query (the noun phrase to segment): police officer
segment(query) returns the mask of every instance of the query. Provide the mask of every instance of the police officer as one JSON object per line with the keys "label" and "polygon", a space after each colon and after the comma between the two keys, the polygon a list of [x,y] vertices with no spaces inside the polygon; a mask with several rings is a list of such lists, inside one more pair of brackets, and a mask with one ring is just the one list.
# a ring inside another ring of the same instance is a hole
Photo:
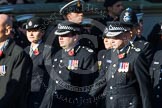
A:
{"label": "police officer", "polygon": [[[125,8],[127,9],[123,10],[119,18],[119,21],[124,23],[130,26],[131,30],[131,36],[130,40],[133,45],[140,48],[140,50],[142,50],[144,52],[146,60],[147,60],[149,64],[151,64],[154,51],[152,45],[144,39],[141,39],[141,37],[137,35],[139,35],[138,29],[139,31],[139,23],[137,15],[134,10],[130,8]],[[104,32],[104,35],[103,35],[105,47],[107,50],[106,45],[110,48],[112,47],[109,37],[108,38]],[[105,51],[101,50],[101,52],[99,52],[98,56],[99,60],[103,58],[102,56],[104,55],[102,53]],[[106,32],[107,30],[107,26],[106,29],[103,31]]]}
{"label": "police officer", "polygon": [[[83,14],[82,10],[83,4],[84,2],[81,0],[74,0],[70,2],[65,5],[60,9],[59,16],[61,15],[64,19],[62,20],[68,20],[72,22],[74,22],[78,24],[80,24],[82,22],[83,18]],[[45,44],[50,45],[52,46],[55,52],[59,51],[61,49],[59,45],[58,38],[55,34],[52,34],[56,31],[57,27],[56,29],[57,24],[54,20],[53,22],[53,18],[49,19],[48,19],[47,23],[44,24],[49,24],[46,31],[45,35],[46,39],[44,40],[46,40]],[[59,15],[56,13],[55,16],[57,17],[56,15]],[[85,43],[87,43],[90,41],[88,40],[89,41]],[[90,43],[92,43],[91,40]],[[83,31],[82,29],[81,31]]]}
{"label": "police officer", "polygon": [[93,50],[84,46],[81,46],[79,42],[77,41],[79,40],[80,28],[81,28],[79,24],[73,23],[68,21],[64,21],[64,22],[58,24],[58,27],[54,34],[58,36],[60,46],[62,49],[58,52],[57,52],[52,61],[53,61],[53,65],[52,66],[53,68],[50,75],[50,81],[48,89],[42,103],[41,108],[44,108],[48,106],[51,108],[85,108],[90,108],[94,105],[91,100],[91,98],[88,93],[91,87],[89,86],[91,85],[98,74],[97,69],[97,59],[96,55]]}
{"label": "police officer", "polygon": [[31,87],[28,100],[28,108],[39,108],[40,105],[47,88],[48,87],[49,73],[48,74],[49,67],[47,68],[45,64],[45,58],[47,53],[44,53],[45,50],[43,49],[45,48],[44,41],[44,35],[46,27],[43,24],[44,20],[42,18],[38,17],[35,17],[28,19],[26,25],[27,23],[26,28],[27,32],[26,33],[28,39],[31,44],[31,45],[26,48],[25,47],[26,54],[27,52],[30,56],[32,60],[33,64],[32,74],[31,83]]}
{"label": "police officer", "polygon": [[160,22],[158,23],[156,23],[153,27],[151,31],[148,36],[147,40],[153,45],[155,53],[157,50],[161,50],[162,49],[161,42],[162,44],[161,39],[161,35],[158,33],[161,31],[161,27],[162,23]]}
{"label": "police officer", "polygon": [[109,51],[112,47],[112,44],[109,38],[110,37],[107,37],[104,33],[103,40],[105,48],[105,49],[99,51],[98,54],[98,65],[100,70],[102,63],[102,62],[105,58],[104,57],[108,49]]}
{"label": "police officer", "polygon": [[[152,107],[151,102],[152,104],[151,98],[152,100],[151,89],[151,83],[148,66],[149,66],[148,62],[144,59],[145,54],[141,51],[139,47],[134,46],[130,41],[131,37],[131,29],[130,25],[125,24],[121,22],[109,22],[107,33],[105,30],[106,35],[111,38],[112,45],[112,49],[110,54],[109,57],[106,57],[105,64],[107,64],[108,68],[101,69],[101,71],[106,71],[105,74],[106,72],[107,85],[105,90],[104,93],[106,96],[106,108],[118,108],[124,107],[145,108],[150,108]],[[112,62],[107,62],[107,60],[111,61]]]}
{"label": "police officer", "polygon": [[12,27],[12,22],[9,16],[5,14],[0,14],[0,31],[1,29],[0,36],[0,79],[0,86],[1,84],[0,91],[0,107],[3,108],[26,108],[26,101],[27,97],[26,97],[29,91],[30,76],[32,68],[32,62],[29,56],[24,52],[22,48],[15,44],[15,42],[10,38]]}
{"label": "police officer", "polygon": [[[62,15],[64,19],[69,21],[72,22],[79,24],[82,24],[83,22],[83,18],[84,14],[83,16],[84,7],[83,9],[84,5],[84,1],[82,0],[74,0],[64,5],[60,10],[60,15]],[[90,48],[94,50],[95,52],[98,48],[98,46],[95,46],[99,43],[97,35],[91,35],[90,31],[89,33],[88,30],[84,29],[82,25],[81,33],[82,35],[80,37],[80,45],[89,47]]]}
{"label": "police officer", "polygon": [[142,50],[144,52],[146,61],[147,61],[149,65],[151,64],[154,52],[152,45],[152,44],[147,41],[144,41],[146,40],[140,38],[138,30],[139,25],[136,14],[134,10],[130,8],[127,8],[121,13],[120,18],[120,22],[122,22],[130,25],[131,27],[131,40],[130,40],[132,44],[136,47],[139,47],[141,51]]}
{"label": "police officer", "polygon": [[59,12],[60,12],[60,15],[62,15],[64,19],[69,21],[72,22],[79,24],[81,24],[81,23],[83,19],[83,9],[84,1],[82,0],[74,0],[66,4],[61,8]]}
{"label": "police officer", "polygon": [[[162,96],[161,98],[162,94],[161,89],[162,84],[161,80],[162,82],[162,73],[161,75],[162,69],[162,64],[161,60],[162,62],[161,58],[162,50],[158,50],[157,52],[156,50],[154,57],[150,68],[150,72],[152,75],[152,80],[154,85],[153,86],[153,98],[154,102],[153,100],[154,104],[153,104],[154,106],[152,107],[156,108],[160,108],[162,104]],[[159,35],[160,35],[162,34],[162,30],[160,30]]]}
{"label": "police officer", "polygon": [[[147,54],[147,43],[143,42],[135,41],[136,37],[134,31],[133,33],[134,27],[134,25],[136,21],[136,17],[133,17],[132,11],[130,9],[126,9],[122,14],[121,12],[120,21],[108,22],[107,25],[108,25],[104,32],[105,36],[107,36],[111,42],[112,44],[112,49],[105,54],[102,63],[101,69],[99,73],[101,73],[99,78],[101,79],[106,78],[107,81],[106,86],[107,87],[103,86],[101,87],[105,88],[102,94],[106,96],[105,101],[106,105],[102,107],[113,108],[130,107],[139,108],[143,108],[152,107],[151,104],[152,95],[151,94],[151,86],[151,78],[149,72],[149,54]],[[99,89],[96,93],[100,93],[101,96],[101,94],[103,89]],[[99,104],[100,103],[105,104],[99,100]]]}

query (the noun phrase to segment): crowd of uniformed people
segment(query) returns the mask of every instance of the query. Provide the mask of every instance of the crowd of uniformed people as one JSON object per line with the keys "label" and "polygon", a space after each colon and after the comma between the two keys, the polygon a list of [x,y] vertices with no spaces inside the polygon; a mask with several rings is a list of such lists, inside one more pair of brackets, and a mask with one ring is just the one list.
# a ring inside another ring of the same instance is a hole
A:
{"label": "crowd of uniformed people", "polygon": [[143,24],[142,17],[143,13],[137,13],[131,8],[124,8],[122,0],[105,0],[104,4],[107,14],[99,20],[90,19],[85,22],[83,9],[85,2],[81,0],[73,0],[66,4],[60,9],[59,13],[64,19],[56,25],[55,24],[54,20],[50,21],[44,18],[34,16],[28,19],[24,25],[25,29],[15,23],[13,16],[4,13],[0,14],[0,108],[161,108],[162,104],[162,93],[161,89],[162,81],[162,59],[161,55],[162,41],[162,24],[156,24],[148,37],[142,35]]}

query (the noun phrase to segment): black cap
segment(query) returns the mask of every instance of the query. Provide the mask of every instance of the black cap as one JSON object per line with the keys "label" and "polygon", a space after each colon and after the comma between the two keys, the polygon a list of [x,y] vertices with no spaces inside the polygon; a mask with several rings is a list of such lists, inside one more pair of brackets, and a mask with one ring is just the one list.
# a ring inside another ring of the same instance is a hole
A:
{"label": "black cap", "polygon": [[38,17],[34,17],[32,18],[27,20],[26,27],[27,30],[32,29],[36,29],[36,28],[44,30],[47,28],[44,26],[45,22],[42,18]]}
{"label": "black cap", "polygon": [[81,29],[81,25],[76,23],[71,22],[66,20],[67,21],[64,21],[58,24],[57,29],[54,34],[57,35],[65,35],[69,33],[75,33],[80,34]]}
{"label": "black cap", "polygon": [[63,6],[60,10],[60,15],[67,15],[67,14],[72,12],[81,13],[83,12],[83,5],[84,1],[82,0],[74,0],[70,2]]}
{"label": "black cap", "polygon": [[136,14],[133,10],[134,9],[128,8],[127,8],[121,13],[120,18],[120,22],[123,23],[134,26],[138,25],[138,22]]}
{"label": "black cap", "polygon": [[114,37],[119,35],[124,32],[132,30],[131,29],[131,27],[129,25],[122,23],[118,21],[110,21],[112,22],[107,22],[107,26],[104,31],[104,37]]}
{"label": "black cap", "polygon": [[111,7],[112,6],[119,1],[123,1],[121,0],[105,0],[104,5],[104,7]]}

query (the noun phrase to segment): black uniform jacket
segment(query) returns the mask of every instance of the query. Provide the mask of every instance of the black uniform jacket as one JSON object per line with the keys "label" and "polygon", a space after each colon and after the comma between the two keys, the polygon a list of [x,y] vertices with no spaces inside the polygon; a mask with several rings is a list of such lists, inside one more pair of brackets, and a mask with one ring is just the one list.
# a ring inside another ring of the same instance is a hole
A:
{"label": "black uniform jacket", "polygon": [[[50,68],[48,68],[45,62],[46,62],[47,52],[44,52],[47,50],[44,50],[45,47],[43,42],[41,42],[38,47],[38,54],[32,54],[31,58],[33,63],[32,75],[31,82],[31,88],[29,96],[29,103],[28,103],[30,108],[36,108],[37,105],[37,107],[40,105],[45,92],[48,86],[49,76],[49,72]],[[25,49],[26,53],[30,54],[29,53],[30,49],[30,46],[29,46]]]}
{"label": "black uniform jacket", "polygon": [[[7,72],[4,74],[6,75],[1,75],[0,78],[0,86],[1,84],[0,91],[0,108],[25,108],[26,106],[26,98],[28,91],[29,87],[30,75],[32,67],[32,62],[29,56],[18,46],[11,40],[10,40],[8,45],[6,47],[3,52],[3,54],[0,58],[0,72]],[[4,70],[2,71],[2,66],[5,66],[5,71]]]}
{"label": "black uniform jacket", "polygon": [[117,51],[113,49],[104,52],[106,53],[101,55],[103,56],[99,58],[104,58],[101,64],[103,64],[101,66],[100,75],[97,81],[100,81],[100,79],[106,79],[106,85],[103,84],[99,89],[96,89],[96,92],[93,91],[92,95],[101,95],[106,97],[105,102],[101,102],[102,104],[106,104],[102,106],[108,108],[126,108],[130,107],[137,108],[151,108],[152,98],[151,87],[151,79],[149,74],[148,63],[144,57],[145,55],[141,49],[135,47],[130,44],[121,51]]}
{"label": "black uniform jacket", "polygon": [[153,96],[154,102],[153,100],[154,104],[154,108],[161,108],[162,104],[162,89],[161,91],[162,83],[162,50],[160,50],[156,52],[153,59],[150,69],[150,73],[152,73],[152,81],[154,85],[153,88]]}
{"label": "black uniform jacket", "polygon": [[97,69],[97,58],[93,50],[83,46],[77,45],[75,48],[68,52],[65,52],[65,50],[61,50],[57,53],[56,54],[53,59],[53,68],[50,75],[50,83],[42,103],[41,108],[84,108],[90,108],[92,104],[91,101],[86,100],[90,98],[88,94],[88,93],[91,88],[90,88],[93,83],[94,79],[96,78],[98,74]]}

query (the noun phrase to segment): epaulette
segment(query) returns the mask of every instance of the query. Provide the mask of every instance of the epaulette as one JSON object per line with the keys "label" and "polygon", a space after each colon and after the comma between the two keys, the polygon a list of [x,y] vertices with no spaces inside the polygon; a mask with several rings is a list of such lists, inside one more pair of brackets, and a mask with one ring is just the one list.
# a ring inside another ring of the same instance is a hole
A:
{"label": "epaulette", "polygon": [[92,53],[93,52],[94,52],[92,49],[88,48],[86,48],[87,51]]}
{"label": "epaulette", "polygon": [[132,48],[137,52],[140,52],[142,50],[139,48],[134,48],[136,47]]}
{"label": "epaulette", "polygon": [[82,46],[83,49],[84,47],[87,51],[92,53],[93,51],[94,53],[93,49],[88,48],[84,46]]}
{"label": "epaulette", "polygon": [[137,41],[133,44],[139,43],[145,45],[147,45],[149,42],[141,40]]}
{"label": "epaulette", "polygon": [[[138,47],[136,47],[135,48],[134,43],[130,43],[131,45],[131,49],[133,49],[137,52],[140,52],[142,50]],[[140,42],[140,41],[139,40],[139,42]],[[142,42],[142,41],[141,40],[141,42]]]}
{"label": "epaulette", "polygon": [[147,45],[148,43],[149,42],[145,42],[144,45]]}

